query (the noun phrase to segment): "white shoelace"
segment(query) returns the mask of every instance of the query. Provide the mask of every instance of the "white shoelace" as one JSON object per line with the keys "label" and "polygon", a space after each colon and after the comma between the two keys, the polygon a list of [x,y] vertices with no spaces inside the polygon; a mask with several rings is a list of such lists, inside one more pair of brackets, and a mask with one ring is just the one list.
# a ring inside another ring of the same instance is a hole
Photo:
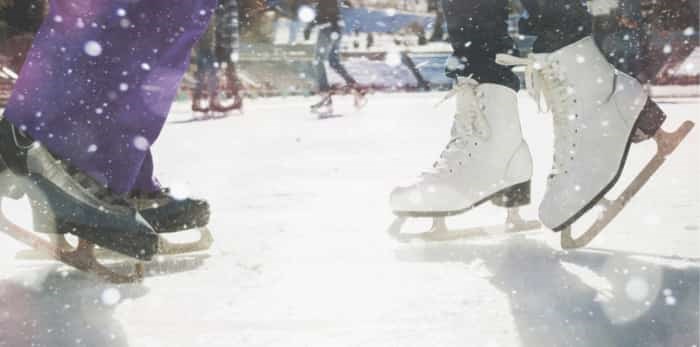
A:
{"label": "white shoelace", "polygon": [[[562,172],[566,172],[565,164],[568,158],[575,154],[574,132],[577,127],[572,128],[570,123],[577,117],[573,105],[576,101],[574,97],[575,90],[568,85],[566,76],[559,68],[559,64],[556,60],[551,62],[541,62],[531,55],[526,58],[522,58],[505,54],[498,54],[495,59],[498,64],[506,66],[521,66],[525,68],[525,81],[527,92],[533,97],[537,104],[540,113],[544,113],[549,111],[553,114],[555,145],[554,159],[550,177],[554,177]],[[546,105],[542,104],[543,97]]]}
{"label": "white shoelace", "polygon": [[445,96],[436,106],[461,93],[464,97],[463,102],[466,107],[462,107],[455,116],[450,140],[440,156],[439,160],[435,162],[432,169],[426,171],[421,175],[432,175],[441,174],[452,170],[450,164],[455,162],[462,163],[470,156],[466,152],[468,147],[490,137],[490,129],[484,114],[485,107],[480,101],[481,96],[477,90],[479,83],[470,77],[464,78],[459,78],[454,88],[445,95]]}

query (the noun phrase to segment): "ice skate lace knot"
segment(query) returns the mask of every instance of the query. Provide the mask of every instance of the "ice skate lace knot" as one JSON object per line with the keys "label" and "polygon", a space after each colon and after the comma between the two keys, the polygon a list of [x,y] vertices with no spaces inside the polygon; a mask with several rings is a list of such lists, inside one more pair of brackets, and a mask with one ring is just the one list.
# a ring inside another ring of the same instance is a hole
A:
{"label": "ice skate lace knot", "polygon": [[577,117],[575,106],[576,101],[573,88],[568,83],[566,74],[560,67],[559,62],[550,55],[540,59],[533,55],[523,58],[505,54],[497,54],[496,63],[506,66],[519,66],[524,67],[525,83],[528,94],[532,96],[536,102],[540,113],[551,111],[554,123],[555,149],[553,165],[550,175],[550,179],[554,179],[558,174],[567,173],[566,164],[575,153],[575,136],[578,130],[573,122]]}
{"label": "ice skate lace knot", "polygon": [[446,147],[441,154],[439,159],[430,170],[425,171],[422,175],[430,175],[441,174],[452,171],[455,165],[462,165],[466,158],[471,157],[470,147],[478,146],[479,142],[486,140],[490,137],[491,133],[489,125],[484,115],[486,107],[481,101],[484,96],[483,92],[477,89],[479,83],[470,77],[464,78],[459,78],[454,88],[446,94],[444,98],[436,105],[436,107],[453,97],[458,96],[458,111],[454,117],[453,127],[451,131],[451,138]]}

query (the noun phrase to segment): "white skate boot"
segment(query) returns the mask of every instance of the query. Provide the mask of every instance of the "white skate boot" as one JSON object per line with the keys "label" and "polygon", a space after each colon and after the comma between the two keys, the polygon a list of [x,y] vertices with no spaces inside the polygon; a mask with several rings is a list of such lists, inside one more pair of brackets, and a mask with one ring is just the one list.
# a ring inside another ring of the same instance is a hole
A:
{"label": "white skate boot", "polygon": [[[471,78],[459,78],[457,85],[448,96],[457,95],[457,108],[450,141],[438,160],[430,171],[422,173],[417,182],[396,188],[391,194],[390,201],[393,212],[399,217],[389,232],[400,239],[421,238],[431,240],[444,240],[471,236],[475,230],[460,232],[447,232],[444,222],[444,217],[462,213],[489,200],[498,206],[511,208],[506,228],[512,231],[538,227],[539,223],[524,223],[514,208],[530,203],[530,181],[532,174],[532,161],[529,148],[522,136],[518,113],[517,96],[513,90],[497,84],[480,84]],[[433,230],[423,234],[400,234],[400,229],[407,217],[434,217]]]}
{"label": "white skate boot", "polygon": [[[542,94],[553,115],[554,129],[554,164],[547,183],[547,189],[539,210],[540,219],[545,226],[556,231],[566,231],[562,236],[562,245],[567,248],[585,246],[619,212],[624,204],[646,181],[653,172],[645,171],[615,203],[602,200],[619,178],[631,143],[654,136],[659,144],[659,157],[662,163],[664,156],[671,152],[692,127],[692,123],[684,125],[678,134],[668,135],[658,131],[665,118],[664,114],[648,97],[640,83],[630,76],[616,70],[599,50],[590,36],[550,54],[534,54],[524,59],[503,55],[496,57],[498,62],[505,65],[527,65],[527,85],[539,103],[539,98]],[[582,243],[571,238],[570,226],[600,201],[604,201],[605,213],[587,233],[588,240]]]}

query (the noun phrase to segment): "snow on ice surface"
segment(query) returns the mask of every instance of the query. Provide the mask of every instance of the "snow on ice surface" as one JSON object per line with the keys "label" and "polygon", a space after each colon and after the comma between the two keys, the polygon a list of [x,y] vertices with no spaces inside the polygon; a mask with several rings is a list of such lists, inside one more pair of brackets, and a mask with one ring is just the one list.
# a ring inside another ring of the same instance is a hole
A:
{"label": "snow on ice surface", "polygon": [[[112,286],[54,264],[14,260],[12,255],[21,248],[6,237],[0,243],[0,346],[86,346],[521,346],[692,346],[698,344],[699,215],[698,162],[700,132],[696,129],[612,225],[585,250],[565,252],[558,247],[556,235],[549,232],[510,239],[398,244],[384,233],[393,219],[386,200],[392,187],[430,165],[447,142],[453,107],[450,103],[434,108],[442,93],[372,95],[365,110],[353,112],[349,97],[337,99],[336,109],[346,117],[317,120],[306,111],[315,99],[302,97],[247,100],[245,116],[179,125],[176,121],[188,119],[188,103],[175,104],[170,121],[154,148],[159,178],[178,190],[209,198],[213,208],[211,226],[216,242],[208,255],[165,257],[148,268],[166,272],[149,276],[143,284]],[[550,117],[536,114],[535,104],[521,95],[523,130],[536,158],[533,201],[539,201],[551,159]],[[502,210],[486,205],[447,222],[454,226],[498,223],[504,218]],[[686,116],[697,122],[697,99],[692,103],[662,103],[670,117],[667,127],[677,126]],[[633,146],[629,165],[621,181],[626,183],[654,151],[652,142]],[[25,207],[13,202],[4,210],[25,225],[30,219]],[[535,204],[522,210],[526,217],[536,217]]]}

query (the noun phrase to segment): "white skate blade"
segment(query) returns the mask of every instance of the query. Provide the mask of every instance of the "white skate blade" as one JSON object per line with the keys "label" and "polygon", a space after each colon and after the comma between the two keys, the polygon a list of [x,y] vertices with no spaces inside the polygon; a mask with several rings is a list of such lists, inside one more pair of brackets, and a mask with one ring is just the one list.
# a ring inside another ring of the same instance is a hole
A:
{"label": "white skate blade", "polygon": [[[205,251],[211,248],[214,240],[209,228],[192,229],[198,232],[199,236],[196,241],[186,242],[177,242],[169,241],[164,235],[159,235],[159,251],[157,255],[161,256],[166,255],[177,255]],[[16,259],[41,261],[54,259],[52,256],[35,249],[30,249],[21,251],[16,254]],[[102,260],[119,260],[130,259],[129,257],[119,253],[104,248],[96,247],[94,251],[95,257]],[[72,251],[77,248],[70,244],[63,235],[49,235],[50,241],[53,247],[59,248],[65,251]]]}
{"label": "white skate blade", "polygon": [[540,231],[541,225],[540,221],[530,220],[524,220],[520,216],[517,208],[512,208],[508,210],[508,216],[504,224],[453,230],[447,228],[444,217],[435,217],[431,228],[427,232],[419,233],[402,233],[401,229],[409,217],[399,217],[393,222],[388,231],[389,235],[401,242],[409,242],[415,240],[419,240],[427,242],[440,242],[460,240],[488,238],[502,236],[509,236],[523,233],[529,231]]}
{"label": "white skate blade", "polygon": [[578,237],[574,237],[572,231],[572,226],[567,227],[561,231],[561,248],[566,249],[580,248],[589,244],[623,209],[626,205],[640,190],[649,180],[652,176],[663,164],[668,156],[675,151],[677,147],[694,127],[694,123],[690,121],[685,121],[676,131],[669,133],[659,129],[653,138],[657,144],[657,152],[640,172],[620,195],[614,200],[610,200],[603,198],[597,205],[602,207],[603,211],[588,229],[582,233]]}
{"label": "white skate blade", "polygon": [[214,241],[213,237],[210,231],[206,226],[195,230],[200,234],[198,241],[177,243],[170,241],[162,235],[160,235],[159,246],[159,255],[170,255],[181,254],[205,251],[210,249]]}

